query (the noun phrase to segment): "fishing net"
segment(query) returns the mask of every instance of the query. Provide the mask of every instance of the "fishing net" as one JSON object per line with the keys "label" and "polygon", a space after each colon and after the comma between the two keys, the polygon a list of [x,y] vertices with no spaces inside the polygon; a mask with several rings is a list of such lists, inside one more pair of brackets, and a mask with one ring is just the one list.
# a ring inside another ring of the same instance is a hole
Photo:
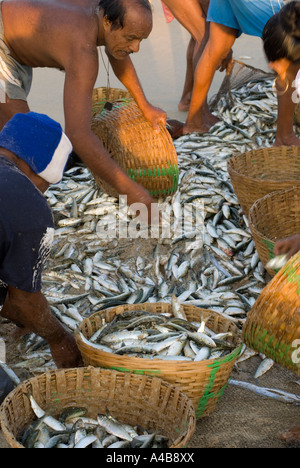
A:
{"label": "fishing net", "polygon": [[212,97],[209,103],[210,109],[212,111],[216,110],[217,105],[221,98],[225,98],[228,106],[229,107],[233,106],[234,102],[234,99],[232,95],[231,90],[241,87],[251,82],[255,82],[268,80],[274,78],[274,74],[270,72],[266,72],[260,69],[251,66],[237,60],[233,60],[232,65],[228,67],[225,78],[224,79],[217,94]]}

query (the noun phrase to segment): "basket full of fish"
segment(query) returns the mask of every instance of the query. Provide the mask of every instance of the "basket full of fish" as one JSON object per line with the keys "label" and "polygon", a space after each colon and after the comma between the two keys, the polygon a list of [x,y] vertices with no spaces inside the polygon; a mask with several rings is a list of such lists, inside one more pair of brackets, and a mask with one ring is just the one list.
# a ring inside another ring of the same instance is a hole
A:
{"label": "basket full of fish", "polygon": [[251,208],[249,214],[249,226],[261,261],[264,266],[270,275],[273,276],[280,270],[272,268],[272,259],[274,259],[274,248],[276,241],[299,233],[300,231],[300,197],[299,188],[297,187],[291,189],[275,192],[265,196],[261,199],[257,200]]}
{"label": "basket full of fish", "polygon": [[[177,155],[171,136],[165,126],[161,124],[159,134],[155,133],[151,123],[146,120],[133,98],[126,97],[120,100],[113,100],[103,107],[101,112],[97,112],[93,115],[91,127],[93,132],[101,141],[111,157],[124,171],[130,178],[148,190],[154,198],[164,198],[177,192],[179,175]],[[93,174],[96,182],[107,194],[117,197],[119,194],[97,175]],[[97,108],[97,98],[94,90],[94,97],[93,108]]]}
{"label": "basket full of fish", "polygon": [[162,448],[177,448],[186,447],[195,430],[196,419],[192,402],[178,388],[156,377],[137,375],[90,367],[83,368],[51,371],[23,382],[4,401],[0,409],[0,418],[2,430],[5,438],[12,448]]}
{"label": "basket full of fish", "polygon": [[198,419],[211,413],[225,390],[233,367],[242,350],[239,330],[234,323],[214,311],[181,304],[173,296],[172,303],[149,303],[119,306],[101,311],[84,320],[75,332],[75,337],[85,364],[127,372],[157,376],[180,388],[193,402]]}
{"label": "basket full of fish", "polygon": [[278,364],[294,372],[300,376],[299,353],[300,321],[300,255],[296,253],[288,262],[274,277],[264,289],[249,313],[243,329],[243,340],[248,347],[256,351],[264,354]]}
{"label": "basket full of fish", "polygon": [[295,146],[289,147],[284,146],[280,147],[262,148],[254,150],[232,157],[227,164],[228,170],[235,193],[242,208],[246,216],[248,216],[250,208],[259,199],[275,191],[284,190],[300,185],[300,148]]}

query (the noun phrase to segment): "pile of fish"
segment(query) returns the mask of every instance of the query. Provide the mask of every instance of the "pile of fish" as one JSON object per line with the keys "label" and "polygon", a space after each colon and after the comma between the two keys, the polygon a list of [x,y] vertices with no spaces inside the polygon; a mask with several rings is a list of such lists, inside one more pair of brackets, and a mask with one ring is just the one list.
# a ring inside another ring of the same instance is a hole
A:
{"label": "pile of fish", "polygon": [[172,300],[174,314],[154,314],[140,310],[130,311],[116,315],[112,321],[104,324],[88,341],[81,332],[81,339],[90,346],[103,351],[120,355],[126,355],[130,357],[140,357],[149,359],[180,360],[199,362],[208,359],[220,358],[230,353],[236,347],[227,340],[232,336],[232,332],[215,333],[207,327],[206,323],[209,318],[198,323],[188,321],[180,304],[174,296]]}
{"label": "pile of fish", "polygon": [[20,439],[19,442],[26,448],[40,449],[59,448],[124,448],[168,448],[168,438],[163,435],[148,431],[139,427],[133,427],[129,425],[121,423],[109,414],[105,415],[99,414],[96,419],[87,417],[87,409],[78,407],[70,407],[63,411],[58,419],[45,413],[40,407],[32,396],[33,395],[29,395],[31,406],[37,418],[34,422],[25,432]]}
{"label": "pile of fish", "polygon": [[[169,227],[168,236],[161,232],[155,237],[150,228],[132,241],[129,235],[121,237],[120,228],[134,228],[134,216],[129,209],[120,209],[119,201],[102,192],[95,182],[88,169],[79,165],[67,171],[61,183],[51,187],[45,195],[53,211],[57,227],[52,255],[43,276],[43,291],[51,307],[52,312],[71,330],[75,330],[84,318],[100,310],[118,305],[148,302],[171,302],[173,294],[181,304],[189,304],[218,312],[241,328],[246,320],[247,314],[266,284],[266,273],[259,259],[249,228],[248,221],[241,209],[233,189],[227,170],[227,161],[233,155],[262,146],[271,146],[274,140],[277,120],[277,100],[272,90],[272,81],[266,81],[248,84],[231,92],[236,104],[229,109],[225,97],[219,101],[217,113],[221,121],[206,134],[191,134],[175,141],[180,173],[179,188],[175,195],[160,203],[164,225]],[[19,350],[24,360],[16,365],[35,374],[55,367],[47,346],[43,341],[32,335],[21,343]],[[110,234],[105,236],[105,228]]]}

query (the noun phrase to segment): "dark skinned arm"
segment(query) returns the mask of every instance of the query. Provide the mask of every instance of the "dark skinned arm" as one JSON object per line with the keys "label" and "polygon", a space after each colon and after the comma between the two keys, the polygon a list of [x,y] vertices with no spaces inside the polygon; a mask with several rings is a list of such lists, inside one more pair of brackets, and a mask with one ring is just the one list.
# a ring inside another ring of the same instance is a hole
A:
{"label": "dark skinned arm", "polygon": [[5,317],[17,325],[23,327],[29,331],[34,333],[43,338],[48,342],[54,361],[58,368],[76,367],[81,364],[82,359],[74,338],[72,334],[66,330],[64,326],[59,322],[51,312],[46,299],[41,292],[31,293],[25,292],[13,287],[9,286],[5,302],[1,311],[1,316]]}
{"label": "dark skinned arm", "polygon": [[276,242],[274,252],[276,256],[287,254],[289,259],[290,258],[300,251],[300,235],[295,235],[280,240]]}
{"label": "dark skinned arm", "polygon": [[[71,141],[75,152],[91,170],[114,188],[120,194],[128,195],[128,205],[138,202],[147,206],[150,220],[151,205],[154,201],[148,192],[138,184],[131,180],[115,162],[111,158],[101,142],[94,134],[91,129],[92,94],[98,71],[98,55],[96,58],[92,52],[79,54],[71,60],[69,66],[65,67],[66,74],[64,92],[65,130],[67,135]],[[85,73],[87,69],[90,73]]]}
{"label": "dark skinned arm", "polygon": [[162,110],[151,105],[147,100],[145,96],[141,85],[138,78],[137,74],[130,57],[128,56],[122,60],[118,60],[111,56],[107,50],[105,51],[116,76],[131,94],[145,117],[152,125],[156,132],[160,132],[159,125],[166,125],[166,113]]}

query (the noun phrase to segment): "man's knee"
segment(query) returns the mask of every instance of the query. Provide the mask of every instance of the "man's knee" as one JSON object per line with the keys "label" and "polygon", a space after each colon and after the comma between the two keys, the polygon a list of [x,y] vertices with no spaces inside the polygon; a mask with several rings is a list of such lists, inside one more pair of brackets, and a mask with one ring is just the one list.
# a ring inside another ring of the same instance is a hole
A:
{"label": "man's knee", "polygon": [[220,60],[224,60],[227,56],[232,48],[236,39],[238,32],[237,30],[214,23],[210,23],[210,33],[209,40],[207,45],[210,56],[216,61]]}
{"label": "man's knee", "polygon": [[202,10],[206,18],[207,15],[210,1],[211,0],[198,0]]}

